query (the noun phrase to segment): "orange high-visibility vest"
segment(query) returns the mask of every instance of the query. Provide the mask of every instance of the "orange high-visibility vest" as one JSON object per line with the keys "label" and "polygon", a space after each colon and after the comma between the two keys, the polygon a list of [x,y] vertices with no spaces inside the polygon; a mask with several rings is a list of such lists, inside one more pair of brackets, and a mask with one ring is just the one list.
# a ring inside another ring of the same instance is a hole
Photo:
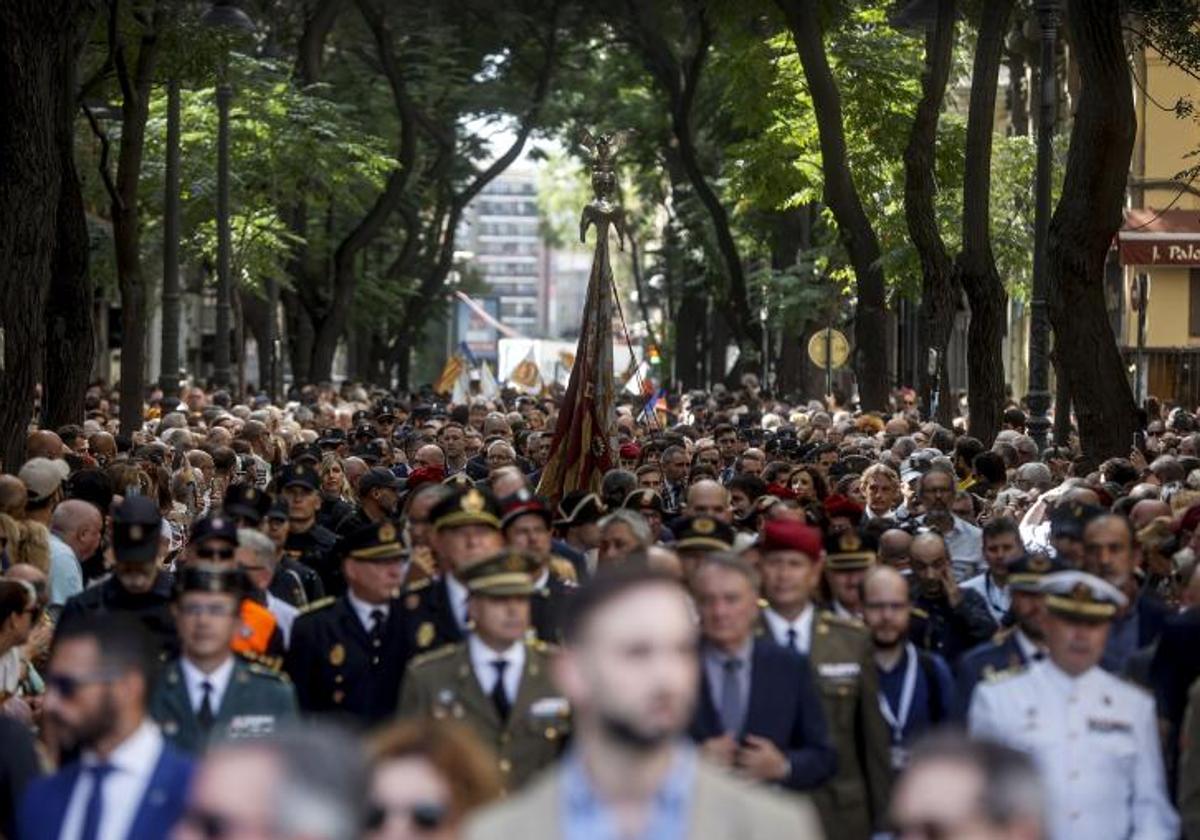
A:
{"label": "orange high-visibility vest", "polygon": [[262,655],[267,652],[269,643],[276,626],[276,621],[269,609],[248,598],[242,601],[240,612],[242,627],[234,637],[231,647],[235,652]]}

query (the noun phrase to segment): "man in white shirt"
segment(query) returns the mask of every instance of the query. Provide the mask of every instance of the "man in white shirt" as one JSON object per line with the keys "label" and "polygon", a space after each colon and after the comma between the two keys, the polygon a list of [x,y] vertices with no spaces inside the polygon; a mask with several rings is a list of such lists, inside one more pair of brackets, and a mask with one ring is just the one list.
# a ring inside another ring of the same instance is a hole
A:
{"label": "man in white shirt", "polygon": [[549,674],[550,649],[544,643],[528,638],[531,625],[530,599],[535,591],[533,579],[542,570],[539,558],[529,553],[509,548],[469,568],[465,572],[472,631],[465,642],[445,647],[414,659],[404,677],[400,701],[400,715],[460,718],[470,725],[495,754],[506,791],[516,789],[557,758],[570,727],[567,703],[554,690]]}
{"label": "man in white shirt", "polygon": [[103,615],[81,615],[59,626],[47,673],[44,713],[64,749],[80,749],[80,760],[63,766],[60,772],[32,783],[26,790],[19,816],[18,836],[32,840],[113,840],[165,836],[181,813],[192,770],[191,762],[166,744],[157,726],[146,717],[146,703],[154,650],[139,622],[129,616],[114,613]]}
{"label": "man in white shirt", "polygon": [[1012,601],[1008,583],[1008,564],[1024,553],[1018,526],[1012,519],[1001,517],[987,523],[982,530],[983,551],[987,567],[984,572],[962,582],[961,588],[977,591],[986,602],[989,612],[997,623],[1002,625],[1009,612]]}
{"label": "man in white shirt", "polygon": [[950,557],[953,574],[956,581],[961,582],[982,571],[983,565],[981,532],[978,527],[954,515],[951,509],[956,495],[955,478],[952,470],[935,464],[920,478],[919,497],[924,512],[918,522],[939,532],[943,538]]}
{"label": "man in white shirt", "polygon": [[75,499],[68,499],[59,504],[54,510],[51,519],[51,532],[50,536],[51,562],[49,578],[51,606],[63,606],[67,599],[83,590],[82,560],[90,557],[96,552],[101,540],[103,524],[99,510],[90,503]]}
{"label": "man in white shirt", "polygon": [[1019,672],[1006,672],[977,687],[970,708],[969,723],[972,736],[996,739],[1029,753],[1039,766],[1047,793],[1050,837],[1056,840],[1087,837],[1102,840],[1125,838],[1176,838],[1179,834],[1179,818],[1168,799],[1153,697],[1099,668],[1112,618],[1127,599],[1118,589],[1091,574],[1072,570],[1047,575],[1041,587],[1046,594],[1046,640],[1048,657]]}

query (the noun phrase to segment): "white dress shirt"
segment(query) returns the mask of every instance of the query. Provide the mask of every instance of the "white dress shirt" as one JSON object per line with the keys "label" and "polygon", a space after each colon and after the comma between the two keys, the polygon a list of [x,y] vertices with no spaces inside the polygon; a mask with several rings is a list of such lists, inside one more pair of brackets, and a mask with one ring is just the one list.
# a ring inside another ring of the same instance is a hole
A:
{"label": "white dress shirt", "polygon": [[371,604],[358,598],[352,593],[347,590],[347,598],[352,608],[366,632],[370,634],[373,622],[371,617],[372,613],[378,611],[383,613],[382,621],[386,623],[388,616],[389,604]]}
{"label": "white dress shirt", "polygon": [[296,607],[268,592],[266,606],[275,619],[283,637],[285,648],[290,646],[290,635],[295,618],[300,613]]}
{"label": "white dress shirt", "polygon": [[203,699],[203,682],[208,681],[211,686],[210,697],[210,707],[215,717],[220,708],[223,697],[228,687],[234,668],[234,656],[230,655],[223,664],[209,674],[205,674],[185,657],[180,657],[180,665],[192,710],[198,713]]}
{"label": "white dress shirt", "polygon": [[503,660],[507,662],[503,677],[505,693],[511,705],[515,705],[525,662],[525,647],[523,641],[516,642],[503,652],[496,652],[482,642],[477,635],[472,634],[467,641],[471,664],[477,679],[485,696],[490,696],[495,687],[497,676],[497,670],[492,664],[498,660]]}
{"label": "white dress shirt", "polygon": [[[108,762],[114,769],[104,780],[102,793],[100,821],[97,840],[134,840],[129,837],[133,824],[162,751],[164,742],[158,727],[148,719],[109,755]],[[100,762],[95,753],[85,753],[81,760],[84,770],[78,778],[66,809],[59,840],[76,840],[82,833],[85,813],[92,790],[94,776],[85,769]]]}
{"label": "white dress shirt", "polygon": [[460,630],[465,634],[469,631],[467,615],[467,606],[469,599],[469,590],[452,574],[446,574],[447,589],[452,615]]}
{"label": "white dress shirt", "polygon": [[1008,585],[1001,586],[992,579],[990,572],[984,572],[960,583],[962,588],[974,590],[983,597],[993,618],[1000,623],[1008,612],[1011,605],[1011,595]]}
{"label": "white dress shirt", "polygon": [[807,655],[811,647],[812,629],[815,608],[810,602],[795,620],[789,621],[771,608],[764,609],[763,614],[774,637],[779,644],[787,646],[788,630],[796,630],[796,650]]}
{"label": "white dress shirt", "polygon": [[993,738],[1030,754],[1039,767],[1046,792],[1050,837],[1054,840],[1144,840],[1179,837],[1179,818],[1168,799],[1153,697],[1096,666],[1078,677],[1071,677],[1046,658],[1012,677],[980,684],[973,694],[969,717],[971,735]]}

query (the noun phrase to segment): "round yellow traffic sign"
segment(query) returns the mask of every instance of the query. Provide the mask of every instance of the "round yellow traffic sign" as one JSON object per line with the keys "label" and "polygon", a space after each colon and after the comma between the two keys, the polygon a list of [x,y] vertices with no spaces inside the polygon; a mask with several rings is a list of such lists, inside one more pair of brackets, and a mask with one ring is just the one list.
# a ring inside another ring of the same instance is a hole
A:
{"label": "round yellow traffic sign", "polygon": [[828,328],[819,331],[812,336],[808,344],[808,354],[811,361],[818,367],[824,368],[827,364],[826,352],[828,347],[829,362],[828,366],[832,368],[841,368],[849,358],[850,350],[850,345],[844,334],[835,329]]}

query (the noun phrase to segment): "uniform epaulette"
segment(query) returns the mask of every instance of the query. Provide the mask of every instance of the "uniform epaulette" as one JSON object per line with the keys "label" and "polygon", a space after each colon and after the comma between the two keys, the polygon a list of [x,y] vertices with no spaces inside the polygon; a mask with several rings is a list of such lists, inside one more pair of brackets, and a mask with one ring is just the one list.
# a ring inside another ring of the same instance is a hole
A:
{"label": "uniform epaulette", "polygon": [[282,661],[280,657],[269,656],[250,651],[239,651],[235,654],[241,658],[251,672],[276,677],[282,676]]}
{"label": "uniform epaulette", "polygon": [[435,649],[418,655],[411,660],[410,667],[415,667],[423,665],[430,662],[445,658],[453,654],[459,645],[453,644],[446,644]]}
{"label": "uniform epaulette", "polygon": [[557,651],[557,646],[538,638],[528,638],[524,641],[527,647],[539,653],[548,654]]}
{"label": "uniform epaulette", "polygon": [[821,619],[829,623],[850,627],[861,630],[867,629],[865,625],[860,619],[844,616],[830,611],[821,613]]}
{"label": "uniform epaulette", "polygon": [[918,617],[924,619],[930,618],[928,612],[918,607],[913,607],[911,611],[911,616]]}
{"label": "uniform epaulette", "polygon": [[332,596],[328,596],[310,603],[300,609],[299,614],[306,614],[326,608],[334,604],[337,599]]}
{"label": "uniform epaulette", "polygon": [[262,676],[284,683],[290,683],[290,679],[284,671],[272,667],[259,661],[251,661],[249,664],[249,672]]}
{"label": "uniform epaulette", "polygon": [[1002,643],[1014,633],[1016,628],[1014,627],[1009,627],[998,630],[991,639],[993,643],[998,644]]}
{"label": "uniform epaulette", "polygon": [[433,578],[424,578],[406,583],[402,590],[402,595],[412,594],[423,590],[429,587],[432,582]]}
{"label": "uniform epaulette", "polygon": [[1024,672],[1027,668],[1023,665],[1019,666],[996,670],[984,673],[983,680],[989,684],[993,684],[1005,681]]}
{"label": "uniform epaulette", "polygon": [[556,557],[549,558],[549,568],[552,574],[559,578],[563,583],[572,586],[577,586],[577,573],[572,563],[564,558]]}

